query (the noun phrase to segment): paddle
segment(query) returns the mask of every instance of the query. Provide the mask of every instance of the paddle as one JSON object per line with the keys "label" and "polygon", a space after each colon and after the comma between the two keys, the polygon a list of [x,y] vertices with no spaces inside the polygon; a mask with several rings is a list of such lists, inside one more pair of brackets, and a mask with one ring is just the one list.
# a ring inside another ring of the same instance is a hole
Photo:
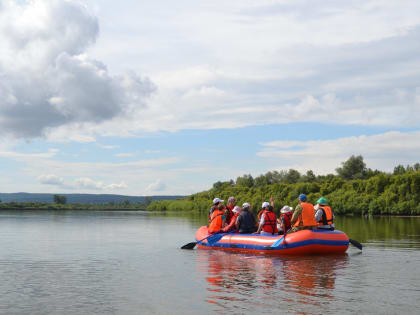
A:
{"label": "paddle", "polygon": [[[217,241],[222,237],[224,236],[222,235],[216,235],[219,233],[214,233],[202,239],[197,241],[198,242],[191,242],[181,247],[181,249],[193,249],[196,245],[196,244],[201,242],[209,238],[214,236],[218,236],[211,239],[211,241],[213,241],[217,239]],[[210,240],[209,241],[210,243]]]}
{"label": "paddle", "polygon": [[362,250],[362,245],[358,242],[354,240],[350,239],[349,238],[349,242],[354,246],[360,250]]}

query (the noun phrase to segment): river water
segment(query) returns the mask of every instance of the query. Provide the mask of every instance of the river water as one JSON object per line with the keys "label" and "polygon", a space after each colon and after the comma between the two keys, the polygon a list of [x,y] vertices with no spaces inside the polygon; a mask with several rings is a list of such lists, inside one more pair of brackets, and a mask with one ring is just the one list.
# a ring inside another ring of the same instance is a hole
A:
{"label": "river water", "polygon": [[0,218],[0,314],[203,314],[214,312],[221,314],[285,313],[296,314],[350,314],[354,313],[373,314],[418,314],[420,305],[420,218],[337,218],[336,227],[364,245],[363,252],[351,246],[345,255],[324,257],[271,257],[203,250],[180,250],[181,246],[194,240],[195,230],[207,221],[204,215],[159,215],[142,212],[87,212],[82,211],[64,212],[2,212]]}

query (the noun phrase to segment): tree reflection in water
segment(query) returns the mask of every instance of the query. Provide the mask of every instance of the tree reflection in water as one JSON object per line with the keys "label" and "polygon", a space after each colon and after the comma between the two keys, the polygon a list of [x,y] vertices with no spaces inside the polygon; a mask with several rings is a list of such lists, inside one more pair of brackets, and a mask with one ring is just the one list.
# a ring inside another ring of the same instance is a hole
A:
{"label": "tree reflection in water", "polygon": [[208,294],[205,300],[226,311],[239,312],[246,312],[268,310],[272,309],[279,310],[306,311],[304,306],[311,307],[316,306],[315,309],[322,310],[322,303],[329,303],[333,300],[336,274],[348,264],[348,258],[347,254],[336,256],[317,256],[287,257],[237,254],[228,252],[207,250],[198,250],[196,255],[198,270],[207,283]]}

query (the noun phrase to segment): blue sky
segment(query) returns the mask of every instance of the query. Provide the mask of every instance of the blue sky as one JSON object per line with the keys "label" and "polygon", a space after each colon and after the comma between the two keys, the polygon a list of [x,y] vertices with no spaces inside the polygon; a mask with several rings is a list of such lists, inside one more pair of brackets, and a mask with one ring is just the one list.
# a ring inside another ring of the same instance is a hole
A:
{"label": "blue sky", "polygon": [[234,179],[244,174],[259,175],[268,171],[293,168],[302,172],[311,169],[317,174],[331,173],[351,155],[362,155],[368,167],[389,171],[398,164],[413,164],[420,161],[420,23],[420,3],[416,1],[293,1],[289,0],[175,1],[78,1],[37,0],[33,1],[2,1],[0,5],[0,35],[3,40],[0,52],[0,192],[109,193],[133,195],[188,194],[208,189],[216,181]]}

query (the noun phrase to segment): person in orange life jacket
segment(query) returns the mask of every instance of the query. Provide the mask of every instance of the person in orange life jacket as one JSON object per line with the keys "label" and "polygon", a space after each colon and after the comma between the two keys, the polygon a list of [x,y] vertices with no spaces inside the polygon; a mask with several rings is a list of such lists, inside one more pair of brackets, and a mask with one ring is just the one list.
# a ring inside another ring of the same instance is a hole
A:
{"label": "person in orange life jacket", "polygon": [[312,229],[316,228],[317,224],[315,220],[315,210],[312,204],[307,202],[307,198],[305,194],[300,194],[298,198],[298,204],[295,209],[292,217],[291,224],[293,228],[293,231],[296,231],[304,229]]}
{"label": "person in orange life jacket", "polygon": [[226,221],[229,225],[229,223],[234,215],[233,210],[235,206],[235,202],[236,202],[234,197],[232,196],[228,198],[228,204],[226,206],[226,214],[225,212],[226,217]]}
{"label": "person in orange life jacket", "polygon": [[292,208],[287,205],[285,205],[280,211],[280,216],[277,220],[277,225],[279,232],[279,234],[283,234],[287,232],[291,227],[291,221],[293,213],[293,208]]}
{"label": "person in orange life jacket", "polygon": [[258,223],[256,224],[259,224],[261,217],[264,211],[267,210],[267,209],[270,204],[267,202],[263,202],[262,205],[261,209],[258,213],[257,215],[257,219]]}
{"label": "person in orange life jacket", "polygon": [[213,200],[213,204],[210,209],[209,212],[209,221],[211,218],[211,216],[214,210],[218,208],[220,204],[224,202],[225,201],[218,198],[214,198]]}
{"label": "person in orange life jacket", "polygon": [[239,232],[239,233],[246,234],[255,232],[256,227],[256,223],[255,218],[253,214],[250,210],[250,206],[251,207],[249,203],[244,203],[242,206],[242,210],[238,217],[237,218],[236,223],[236,227]]}
{"label": "person in orange life jacket", "polygon": [[222,230],[227,233],[230,232],[236,233],[238,231],[236,225],[236,221],[241,211],[241,209],[239,206],[235,206],[233,209],[233,215],[229,223],[226,219],[227,224]]}
{"label": "person in orange life jacket", "polygon": [[219,203],[218,207],[212,212],[211,217],[209,223],[208,232],[211,233],[216,233],[220,232],[225,224],[225,206],[221,203]]}
{"label": "person in orange life jacket", "polygon": [[[277,218],[274,212],[274,208],[270,205],[269,205],[267,201],[268,206],[266,206],[265,210],[262,212],[260,222],[256,233],[258,234],[271,235],[278,234],[277,226],[276,221],[277,223]],[[264,208],[266,202],[262,204]]]}
{"label": "person in orange life jacket", "polygon": [[318,229],[333,230],[334,230],[335,226],[334,225],[334,221],[335,217],[331,208],[328,204],[326,198],[322,197],[317,201],[316,207],[315,205],[314,209],[316,210],[315,215],[315,219],[318,225]]}

